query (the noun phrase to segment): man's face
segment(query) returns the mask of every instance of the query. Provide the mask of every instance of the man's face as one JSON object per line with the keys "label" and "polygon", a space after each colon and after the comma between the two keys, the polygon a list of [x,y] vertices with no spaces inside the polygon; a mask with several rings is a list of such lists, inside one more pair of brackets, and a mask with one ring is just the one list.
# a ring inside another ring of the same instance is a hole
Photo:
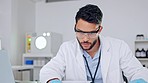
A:
{"label": "man's face", "polygon": [[78,20],[77,24],[75,26],[76,36],[81,46],[84,50],[89,50],[94,47],[94,46],[97,42],[98,41],[98,37],[97,33],[99,33],[99,29],[98,28],[99,26],[93,23],[90,23],[81,19],[79,20]]}

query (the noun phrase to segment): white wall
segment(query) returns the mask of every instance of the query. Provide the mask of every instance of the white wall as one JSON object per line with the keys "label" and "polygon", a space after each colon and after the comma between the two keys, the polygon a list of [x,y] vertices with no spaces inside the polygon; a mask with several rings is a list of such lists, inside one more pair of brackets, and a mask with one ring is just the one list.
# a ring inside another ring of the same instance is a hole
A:
{"label": "white wall", "polygon": [[104,14],[103,23],[104,24],[102,24],[104,28],[102,32],[102,34],[106,36],[110,36],[124,40],[128,43],[132,50],[134,51],[134,41],[137,33],[148,33],[148,26],[146,22],[148,22],[148,10],[147,12],[148,4],[147,6],[148,1],[146,0],[78,0],[74,1],[60,2],[51,3],[47,3],[41,2],[36,4],[36,31],[51,31],[61,33],[63,34],[64,40],[65,41],[75,38],[73,29],[75,21],[75,19],[74,18],[76,13],[80,7],[88,3],[93,3],[98,5],[102,10]]}
{"label": "white wall", "polygon": [[25,52],[25,33],[28,32],[34,32],[35,30],[35,3],[34,3],[29,0],[0,0],[0,37],[2,40],[2,48],[8,51],[8,54],[10,57],[12,65],[21,64],[22,54],[23,53]]}
{"label": "white wall", "polygon": [[18,42],[17,48],[15,49],[18,49],[17,55],[18,56],[14,58],[17,58],[18,62],[21,62],[18,64],[21,64],[22,60],[22,54],[25,53],[25,34],[28,32],[34,32],[35,30],[35,3],[30,0],[16,0],[17,4],[18,2],[17,7],[17,12],[16,10],[17,14],[17,27],[18,35],[15,36],[17,36],[17,40],[19,40],[15,42]]}
{"label": "white wall", "polygon": [[10,41],[11,35],[10,37],[11,33],[11,0],[0,0],[0,37],[2,40],[2,48],[8,51],[8,54],[10,54],[10,46],[11,48],[10,44],[11,46]]}
{"label": "white wall", "polygon": [[141,33],[148,34],[148,24],[147,26],[148,18],[148,10],[147,12],[148,5],[145,3],[148,3],[148,1],[146,0],[111,0],[107,2],[105,1],[100,4],[104,13],[104,19],[103,24],[104,28],[103,33],[105,35],[110,35],[110,36],[125,40],[129,45],[134,52],[134,41],[136,38],[136,34]]}

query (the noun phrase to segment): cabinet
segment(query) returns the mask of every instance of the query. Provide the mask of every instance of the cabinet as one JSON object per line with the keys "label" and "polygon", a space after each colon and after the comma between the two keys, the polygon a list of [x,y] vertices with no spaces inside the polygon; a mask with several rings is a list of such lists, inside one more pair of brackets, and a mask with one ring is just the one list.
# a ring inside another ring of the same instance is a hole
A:
{"label": "cabinet", "polygon": [[[146,51],[148,50],[148,40],[135,40],[135,55],[138,59],[144,66],[148,67],[148,56],[146,56],[146,52],[145,51],[145,55],[144,56],[143,52],[136,52],[137,48],[138,49],[141,51],[143,49]],[[140,55],[140,56],[139,57],[139,55]]]}
{"label": "cabinet", "polygon": [[[22,65],[26,65],[24,66],[28,65],[32,66],[34,68],[33,71],[33,80],[37,80],[38,82],[39,78],[39,74],[40,70],[44,64],[45,65],[48,61],[49,63],[49,61],[52,57],[49,55],[43,55],[29,54],[23,54],[22,61]],[[27,73],[23,73],[23,80],[27,80],[26,76],[29,75]]]}

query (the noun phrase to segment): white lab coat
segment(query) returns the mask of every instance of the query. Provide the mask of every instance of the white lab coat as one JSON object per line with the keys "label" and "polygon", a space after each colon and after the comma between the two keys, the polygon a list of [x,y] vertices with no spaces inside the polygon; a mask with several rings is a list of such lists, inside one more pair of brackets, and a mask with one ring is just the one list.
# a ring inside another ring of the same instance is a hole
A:
{"label": "white lab coat", "polygon": [[[148,69],[142,67],[141,63],[137,60],[128,46],[124,41],[108,37],[99,36],[102,44],[101,53],[101,63],[100,61],[101,66],[101,70],[103,81],[103,83],[123,83],[122,70],[129,81],[135,79],[142,78],[148,81],[148,76],[145,75],[148,75]],[[86,72],[84,62],[83,53],[81,47],[80,47],[78,42],[76,38],[75,40],[69,41],[62,44],[56,56],[43,67],[40,72],[40,79],[41,83],[46,83],[47,81],[48,80],[52,78],[59,78],[60,80],[75,81],[87,81]]]}

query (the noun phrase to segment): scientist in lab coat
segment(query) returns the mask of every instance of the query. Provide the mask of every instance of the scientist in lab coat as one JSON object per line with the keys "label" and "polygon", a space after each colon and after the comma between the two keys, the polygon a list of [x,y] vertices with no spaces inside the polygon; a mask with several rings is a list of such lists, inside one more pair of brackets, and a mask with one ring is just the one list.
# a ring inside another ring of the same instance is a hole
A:
{"label": "scientist in lab coat", "polygon": [[100,35],[100,31],[101,32],[103,28],[101,24],[103,15],[102,11],[98,8],[98,6],[92,4],[88,4],[79,9],[77,13],[75,18],[76,22],[74,29],[76,35],[76,39],[66,42],[63,43],[60,47],[58,52],[56,56],[49,61],[40,71],[40,79],[41,83],[60,83],[64,80],[69,81],[90,81],[93,83],[122,83],[124,82],[122,72],[124,72],[124,74],[129,82],[134,83],[147,83],[148,81],[148,69],[144,68],[141,64],[132,53],[132,52],[129,47],[124,41],[117,39],[116,39],[109,37],[104,37]]}

